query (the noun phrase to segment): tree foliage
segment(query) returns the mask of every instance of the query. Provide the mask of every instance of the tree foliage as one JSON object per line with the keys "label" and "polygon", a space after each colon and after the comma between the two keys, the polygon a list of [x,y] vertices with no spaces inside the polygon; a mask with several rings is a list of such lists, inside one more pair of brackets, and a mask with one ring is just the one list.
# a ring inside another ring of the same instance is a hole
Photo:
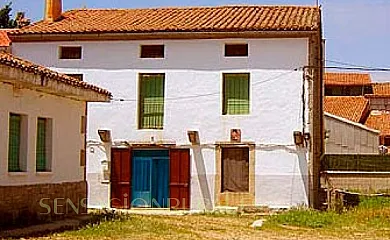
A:
{"label": "tree foliage", "polygon": [[30,20],[25,18],[25,13],[23,12],[17,12],[15,17],[14,19],[10,18],[12,17],[12,2],[10,2],[0,9],[0,28],[4,29],[5,28],[19,28],[29,24]]}

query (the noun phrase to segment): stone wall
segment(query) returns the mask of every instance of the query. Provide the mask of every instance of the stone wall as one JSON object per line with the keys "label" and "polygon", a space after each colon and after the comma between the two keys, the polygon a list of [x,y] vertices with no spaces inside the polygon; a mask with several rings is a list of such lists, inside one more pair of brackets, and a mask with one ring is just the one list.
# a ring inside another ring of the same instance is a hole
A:
{"label": "stone wall", "polygon": [[15,225],[22,226],[64,218],[66,216],[70,216],[80,214],[84,214],[88,211],[86,207],[87,201],[87,185],[85,181],[78,182],[69,182],[57,184],[41,184],[33,185],[11,186],[0,186],[0,228]]}

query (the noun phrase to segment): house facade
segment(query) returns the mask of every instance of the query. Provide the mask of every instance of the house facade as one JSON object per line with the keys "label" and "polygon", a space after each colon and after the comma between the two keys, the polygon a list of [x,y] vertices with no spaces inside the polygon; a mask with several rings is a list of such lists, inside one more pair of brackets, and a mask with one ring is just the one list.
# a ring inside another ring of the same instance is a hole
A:
{"label": "house facade", "polygon": [[[107,10],[73,10],[63,13],[57,10],[49,11],[52,16],[12,34],[12,52],[66,74],[78,74],[83,80],[110,89],[114,96],[110,104],[92,103],[88,108],[87,176],[89,185],[89,203],[91,207],[114,207],[119,208],[142,207],[201,210],[224,206],[244,206],[265,205],[273,207],[289,207],[299,205],[316,205],[319,182],[319,160],[323,150],[321,22],[320,10],[316,7],[282,6],[230,6],[216,7]],[[48,4],[48,8],[62,4]],[[279,16],[275,20],[269,16]]]}
{"label": "house facade", "polygon": [[0,125],[2,130],[0,134],[0,194],[0,227],[15,223],[30,224],[41,220],[56,219],[66,215],[85,213],[87,192],[85,169],[86,127],[86,116],[87,101],[105,102],[110,100],[110,93],[105,90],[52,71],[43,67],[13,56],[7,53],[0,53],[0,98],[2,103],[0,107]]}

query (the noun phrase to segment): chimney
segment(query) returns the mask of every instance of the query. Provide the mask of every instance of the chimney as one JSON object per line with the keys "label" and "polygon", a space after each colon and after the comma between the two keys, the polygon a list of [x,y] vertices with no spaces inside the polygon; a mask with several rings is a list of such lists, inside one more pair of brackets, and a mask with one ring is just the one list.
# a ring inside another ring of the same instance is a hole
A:
{"label": "chimney", "polygon": [[44,20],[52,22],[54,22],[60,19],[61,18],[62,10],[62,0],[46,0],[45,13],[45,15]]}

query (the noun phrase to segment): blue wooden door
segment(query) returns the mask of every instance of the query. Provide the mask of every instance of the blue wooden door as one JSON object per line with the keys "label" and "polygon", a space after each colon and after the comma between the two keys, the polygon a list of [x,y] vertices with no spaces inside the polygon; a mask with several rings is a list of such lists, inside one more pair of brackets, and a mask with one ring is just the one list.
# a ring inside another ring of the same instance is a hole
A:
{"label": "blue wooden door", "polygon": [[132,181],[133,185],[132,192],[132,207],[151,207],[152,198],[151,187],[151,180],[152,174],[151,176],[152,159],[147,157],[133,157],[133,168]]}
{"label": "blue wooden door", "polygon": [[138,150],[133,152],[132,185],[132,207],[144,207],[165,208],[169,207],[169,152],[166,150]]}
{"label": "blue wooden door", "polygon": [[167,157],[156,157],[158,158],[153,158],[152,183],[152,207],[157,208],[168,208],[169,206],[169,202],[168,204],[169,198],[169,158]]}

